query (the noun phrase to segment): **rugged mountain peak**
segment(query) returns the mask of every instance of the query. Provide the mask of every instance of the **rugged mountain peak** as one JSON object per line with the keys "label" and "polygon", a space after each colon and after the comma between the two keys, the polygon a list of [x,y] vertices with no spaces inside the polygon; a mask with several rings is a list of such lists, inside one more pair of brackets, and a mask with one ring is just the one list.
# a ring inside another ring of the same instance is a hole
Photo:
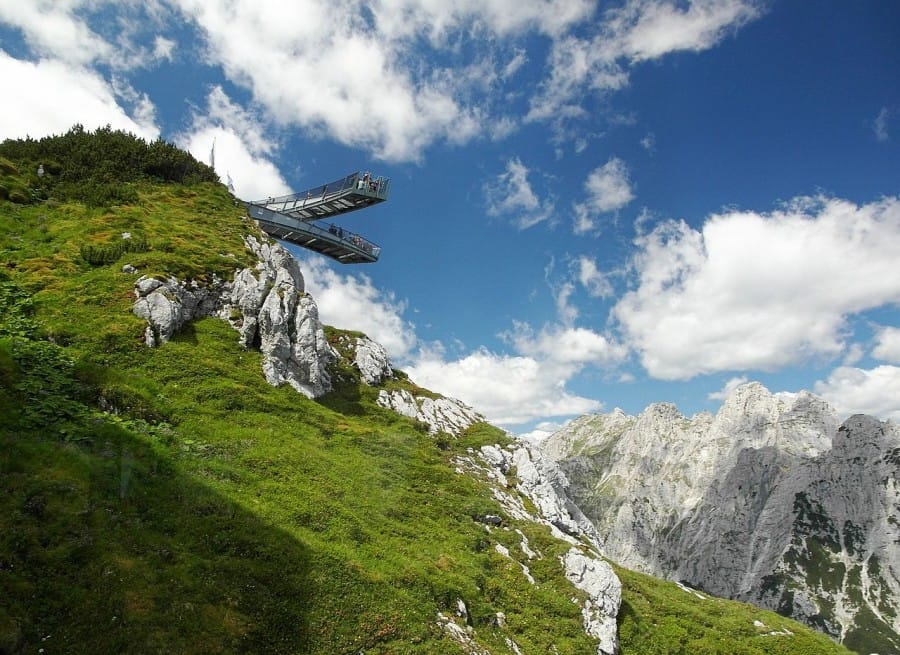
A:
{"label": "rugged mountain peak", "polygon": [[541,445],[541,451],[558,462],[569,480],[568,493],[604,535],[606,555],[622,564],[652,574],[686,582],[713,594],[749,601],[799,619],[852,645],[866,644],[867,652],[900,652],[900,556],[895,545],[900,542],[900,489],[896,482],[900,468],[900,428],[867,416],[853,416],[840,425],[833,407],[811,393],[773,394],[757,382],[735,388],[715,416],[698,414],[687,420],[669,403],[654,404],[637,417],[589,416],[576,419]]}

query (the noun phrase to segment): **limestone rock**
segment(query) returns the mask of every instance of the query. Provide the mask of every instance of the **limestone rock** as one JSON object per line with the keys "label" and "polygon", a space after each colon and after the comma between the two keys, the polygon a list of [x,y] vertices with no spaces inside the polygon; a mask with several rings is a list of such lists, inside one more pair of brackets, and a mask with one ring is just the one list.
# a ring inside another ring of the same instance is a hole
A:
{"label": "limestone rock", "polygon": [[318,397],[331,390],[331,381],[327,369],[335,356],[325,337],[315,301],[304,292],[304,280],[297,261],[283,247],[247,236],[244,243],[259,259],[255,269],[239,269],[230,283],[215,279],[211,285],[201,286],[194,282],[189,284],[172,278],[165,281],[143,276],[135,282],[136,302],[132,311],[149,322],[144,336],[146,344],[153,347],[166,342],[189,321],[214,315],[227,320],[239,333],[239,341],[244,348],[258,347],[263,356],[263,370],[266,380],[273,385],[288,384],[308,397]]}
{"label": "limestone rock", "polygon": [[386,380],[394,376],[387,352],[384,347],[368,338],[361,337],[356,339],[354,364],[359,370],[363,380],[366,384],[372,386],[381,384]]}
{"label": "limestone rock", "polygon": [[[597,655],[611,655],[617,652],[618,643],[616,619],[621,603],[621,583],[610,566],[601,557],[603,545],[595,528],[579,509],[564,495],[569,483],[556,464],[528,443],[523,441],[504,448],[497,445],[483,445],[479,451],[470,451],[476,457],[459,458],[461,469],[476,473],[493,487],[493,496],[511,517],[546,525],[555,537],[570,544],[571,548],[560,562],[567,579],[577,588],[585,592],[588,597],[581,605],[585,632],[598,640]],[[528,560],[543,557],[530,547],[523,533],[518,532],[522,540],[519,549]],[[528,583],[539,584],[525,562],[518,562]],[[494,549],[505,557],[513,559],[511,550],[497,543]],[[527,508],[522,498],[527,498],[537,511],[537,515]],[[507,475],[516,477],[511,485]]]}
{"label": "limestone rock", "polygon": [[613,655],[618,652],[618,643],[616,617],[621,603],[621,583],[608,563],[600,559],[587,556],[578,548],[571,548],[562,559],[566,577],[577,588],[585,592],[588,596],[582,607],[585,631],[599,640],[597,655]]}
{"label": "limestone rock", "polygon": [[483,422],[485,419],[472,408],[457,400],[443,397],[435,399],[423,396],[414,397],[408,390],[396,390],[392,391],[382,390],[378,394],[377,403],[400,414],[417,420],[429,426],[429,433],[433,435],[442,432],[456,436],[475,423]]}

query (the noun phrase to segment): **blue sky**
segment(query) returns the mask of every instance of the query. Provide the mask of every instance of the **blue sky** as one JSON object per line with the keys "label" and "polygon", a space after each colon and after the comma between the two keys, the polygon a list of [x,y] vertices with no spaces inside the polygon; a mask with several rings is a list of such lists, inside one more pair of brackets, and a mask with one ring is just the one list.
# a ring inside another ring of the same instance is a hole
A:
{"label": "blue sky", "polygon": [[900,7],[893,1],[635,0],[385,0],[368,2],[247,0],[0,1],[0,76],[9,92],[0,105],[0,138],[33,137],[107,124],[182,145],[207,162],[215,138],[217,171],[246,200],[299,191],[362,169],[393,178],[389,202],[342,218],[340,224],[383,246],[380,262],[348,268],[299,249],[308,286],[326,323],[364,331],[387,347],[395,364],[424,386],[460,398],[513,432],[540,435],[578,414],[620,408],[635,414],[652,402],[673,401],[685,414],[717,409],[726,391],[742,381],[759,380],[775,392],[815,391],[846,415],[860,411],[900,421]]}

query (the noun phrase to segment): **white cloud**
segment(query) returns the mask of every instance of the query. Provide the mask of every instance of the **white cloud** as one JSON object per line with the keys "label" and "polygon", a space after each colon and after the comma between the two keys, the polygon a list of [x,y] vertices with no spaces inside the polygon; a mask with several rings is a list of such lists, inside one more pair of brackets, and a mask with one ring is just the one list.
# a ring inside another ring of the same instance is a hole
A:
{"label": "white cloud", "polygon": [[837,357],[845,350],[846,317],[884,304],[900,302],[900,278],[896,274],[896,253],[900,251],[900,198],[888,198],[859,207],[844,200],[803,198],[772,214],[733,211],[710,217],[699,232],[682,222],[665,222],[635,240],[638,250],[631,263],[637,278],[635,288],[620,299],[612,312],[628,344],[639,353],[644,367],[652,376],[663,379],[686,379],[699,374],[733,370],[770,370],[816,357]]}
{"label": "white cloud", "polygon": [[382,291],[374,287],[370,278],[365,275],[335,273],[326,263],[311,256],[300,261],[307,289],[316,301],[322,323],[339,328],[361,331],[386,348],[395,365],[408,359],[417,343],[414,327],[402,317],[407,305],[395,297],[393,293]]}
{"label": "white cloud", "polygon": [[745,376],[741,376],[739,377],[734,377],[726,381],[722,389],[718,391],[709,393],[707,397],[711,400],[716,400],[723,401],[727,399],[735,389],[747,383],[750,379]]}
{"label": "white cloud", "polygon": [[74,66],[88,64],[97,60],[106,60],[112,55],[113,49],[107,42],[91,30],[83,20],[74,14],[74,10],[84,3],[71,0],[56,2],[45,0],[32,0],[26,3],[19,0],[0,0],[0,20],[21,30],[28,44],[39,56],[57,58]]}
{"label": "white cloud", "polygon": [[900,328],[892,327],[883,327],[878,330],[876,337],[876,345],[872,352],[872,356],[878,359],[894,364],[900,364]]}
{"label": "white cloud", "polygon": [[95,129],[106,125],[133,133],[148,140],[156,139],[160,132],[154,121],[154,111],[146,96],[131,97],[136,100],[134,116],[129,116],[117,100],[116,93],[111,85],[96,73],[80,68],[74,68],[56,60],[42,60],[35,63],[15,59],[0,50],[0,76],[7,88],[16,90],[15,102],[0,102],[0,138],[22,138],[29,135],[35,138],[67,132],[74,124],[79,123],[87,129]]}
{"label": "white cloud", "polygon": [[759,2],[744,0],[694,0],[688,4],[667,0],[630,0],[623,8],[610,12],[606,28],[616,38],[621,53],[633,61],[656,59],[669,53],[680,51],[701,51],[712,47],[727,35],[760,15]]}
{"label": "white cloud", "polygon": [[588,195],[585,201],[574,206],[575,214],[575,224],[574,231],[579,235],[593,230],[596,226],[596,221],[601,214],[621,209],[634,199],[634,194],[629,177],[628,166],[620,159],[615,157],[608,160],[606,164],[595,169],[590,173],[585,183],[585,189]]}
{"label": "white cloud", "polygon": [[887,107],[882,107],[878,115],[873,122],[872,127],[877,140],[880,142],[886,142],[890,140],[890,135],[888,129],[888,123],[891,113]]}
{"label": "white cloud", "polygon": [[562,325],[546,326],[536,334],[527,324],[517,323],[514,331],[505,335],[518,353],[537,359],[554,368],[560,366],[565,368],[587,364],[602,366],[611,366],[621,361],[627,355],[627,350],[607,337],[589,329]]}
{"label": "white cloud", "polygon": [[160,35],[157,35],[154,40],[153,55],[154,58],[162,60],[172,61],[176,45],[175,41],[164,37]]}
{"label": "white cloud", "polygon": [[214,87],[209,94],[206,114],[195,113],[191,127],[187,132],[177,137],[178,143],[192,153],[196,159],[209,163],[212,147],[215,142],[215,170],[224,182],[230,176],[233,182],[236,196],[248,201],[290,193],[291,189],[269,158],[276,149],[277,144],[269,140],[264,132],[265,124],[258,116],[233,103],[220,87]]}
{"label": "white cloud", "polygon": [[693,0],[687,4],[670,0],[629,0],[622,6],[608,11],[597,25],[595,34],[584,37],[571,36],[553,41],[549,59],[550,75],[537,95],[532,98],[528,120],[558,120],[585,114],[579,103],[583,94],[590,90],[606,92],[620,89],[628,84],[628,67],[643,61],[655,59],[676,51],[700,51],[713,47],[730,32],[735,31],[761,14],[760,3],[755,0]]}
{"label": "white cloud", "polygon": [[864,369],[849,367],[840,367],[834,370],[827,380],[816,382],[814,388],[815,392],[833,405],[840,415],[847,416],[858,413],[873,415],[882,419],[889,419],[900,422],[900,367],[885,365],[870,369]]}
{"label": "white cloud", "polygon": [[530,171],[517,157],[507,161],[505,172],[499,175],[491,182],[484,185],[484,191],[487,202],[487,214],[494,216],[512,216],[514,224],[521,229],[526,229],[546,220],[553,215],[553,199],[540,200],[528,180]]}
{"label": "white cloud", "polygon": [[602,298],[613,296],[613,288],[606,274],[599,270],[595,261],[587,256],[580,256],[577,261],[577,266],[578,270],[577,274],[578,280],[581,284],[588,292],[591,297]]}
{"label": "white cloud", "polygon": [[425,353],[407,372],[415,382],[435,391],[464,401],[486,416],[489,421],[502,425],[517,425],[543,417],[576,415],[600,409],[603,405],[597,401],[570,393],[565,387],[568,378],[550,374],[542,362],[532,357],[496,354],[485,349],[480,349],[458,360],[446,361],[440,352]]}
{"label": "white cloud", "polygon": [[[365,149],[388,161],[419,159],[424,149],[437,140],[463,144],[482,133],[483,112],[469,96],[475,94],[486,103],[495,75],[473,74],[495,64],[479,50],[454,69],[433,68],[419,50],[428,45],[415,37],[426,36],[434,48],[453,48],[453,44],[443,42],[447,31],[470,26],[479,19],[489,18],[483,26],[499,30],[534,28],[544,2],[525,3],[525,13],[513,11],[506,17],[499,10],[505,3],[443,3],[427,2],[379,3],[370,10],[353,3],[335,5],[310,1],[285,4],[277,0],[238,0],[230,3],[195,0],[178,0],[181,7],[207,34],[210,60],[221,65],[229,79],[250,88],[254,96],[282,126],[299,125],[313,133],[326,134],[344,144]],[[547,20],[560,20],[547,12]],[[246,38],[249,33],[265,38]]]}
{"label": "white cloud", "polygon": [[518,438],[530,441],[534,443],[538,443],[544,440],[567,425],[567,422],[562,422],[542,421],[533,427],[530,431],[518,434]]}

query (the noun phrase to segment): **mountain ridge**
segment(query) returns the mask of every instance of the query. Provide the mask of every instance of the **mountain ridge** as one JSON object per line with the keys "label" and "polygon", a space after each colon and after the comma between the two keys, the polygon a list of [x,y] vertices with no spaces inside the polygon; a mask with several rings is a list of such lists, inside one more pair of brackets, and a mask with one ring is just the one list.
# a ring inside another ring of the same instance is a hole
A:
{"label": "mountain ridge", "polygon": [[618,563],[664,578],[679,580],[716,595],[739,599],[785,613],[833,636],[861,652],[900,653],[898,610],[900,561],[896,555],[898,511],[895,453],[900,445],[900,429],[894,424],[857,414],[840,424],[833,407],[807,391],[787,397],[770,394],[759,382],[741,385],[728,396],[716,416],[704,412],[687,419],[671,404],[654,404],[635,418],[620,412],[580,417],[542,443],[541,452],[558,462],[571,481],[569,494],[606,537],[606,554]]}

